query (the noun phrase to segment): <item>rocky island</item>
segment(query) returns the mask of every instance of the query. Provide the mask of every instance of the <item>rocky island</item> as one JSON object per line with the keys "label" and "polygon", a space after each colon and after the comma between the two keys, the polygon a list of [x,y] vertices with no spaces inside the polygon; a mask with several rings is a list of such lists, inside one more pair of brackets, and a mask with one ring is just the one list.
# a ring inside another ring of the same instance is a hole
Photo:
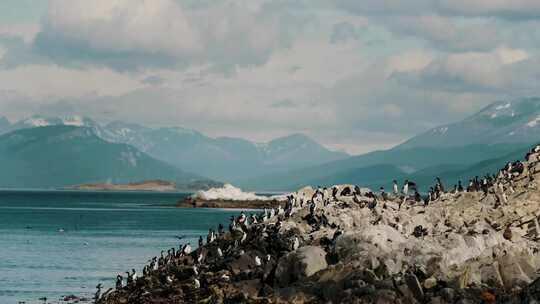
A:
{"label": "rocky island", "polygon": [[473,179],[467,189],[445,190],[439,182],[428,198],[410,196],[406,187],[391,194],[366,192],[348,185],[317,189],[305,188],[287,196],[286,206],[250,215],[242,213],[231,221],[228,229],[210,230],[202,246],[193,251],[185,244],[152,261],[138,278],[130,276],[125,284],[120,278],[115,290],[96,293],[97,303],[117,304],[122,303],[438,303],[537,303],[540,298],[540,283],[538,271],[540,267],[540,189],[540,147],[536,147],[522,162],[510,163],[496,175],[491,175],[481,180]]}
{"label": "rocky island", "polygon": [[214,188],[204,191],[199,191],[183,200],[177,203],[177,207],[186,208],[212,208],[235,209],[253,209],[276,208],[279,206],[284,206],[287,199],[286,195],[280,195],[266,196],[260,195],[250,192],[245,192],[240,189],[229,184],[226,184],[222,187]]}

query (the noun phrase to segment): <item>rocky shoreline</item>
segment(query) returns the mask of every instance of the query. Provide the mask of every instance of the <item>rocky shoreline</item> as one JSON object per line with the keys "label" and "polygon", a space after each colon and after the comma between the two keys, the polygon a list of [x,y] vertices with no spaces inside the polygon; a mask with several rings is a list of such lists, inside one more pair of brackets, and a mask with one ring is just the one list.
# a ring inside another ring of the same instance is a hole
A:
{"label": "rocky shoreline", "polygon": [[224,199],[208,200],[202,200],[190,197],[176,203],[176,207],[185,208],[210,208],[233,209],[253,209],[276,208],[279,206],[284,206],[286,202],[278,200],[228,200]]}
{"label": "rocky shoreline", "polygon": [[519,166],[517,171],[511,166],[499,171],[499,176],[467,191],[441,192],[430,201],[417,200],[401,192],[396,195],[360,193],[345,185],[327,189],[304,188],[290,196],[285,208],[280,207],[255,215],[242,214],[231,222],[228,231],[210,230],[204,245],[192,252],[184,246],[177,250],[173,249],[145,269],[142,276],[103,294],[97,294],[97,303],[117,304],[122,303],[438,303],[537,303],[540,299],[540,283],[538,272],[540,268],[540,182],[540,148],[536,147]]}

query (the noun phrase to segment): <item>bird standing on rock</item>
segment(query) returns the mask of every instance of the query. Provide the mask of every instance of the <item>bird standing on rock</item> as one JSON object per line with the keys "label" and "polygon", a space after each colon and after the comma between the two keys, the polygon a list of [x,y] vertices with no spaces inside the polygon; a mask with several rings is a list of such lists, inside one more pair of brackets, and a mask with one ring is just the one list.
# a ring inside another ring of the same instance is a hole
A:
{"label": "bird standing on rock", "polygon": [[511,241],[512,239],[512,232],[510,228],[510,226],[508,226],[503,233],[503,236],[506,240]]}
{"label": "bird standing on rock", "polygon": [[183,246],[182,251],[183,255],[188,255],[190,254],[192,249],[190,245],[190,243],[188,243]]}
{"label": "bird standing on rock", "polygon": [[96,287],[97,290],[96,291],[94,295],[94,301],[97,303],[101,297],[101,293],[102,285],[100,282]]}
{"label": "bird standing on rock", "polygon": [[393,194],[397,196],[399,193],[399,188],[396,180],[393,180]]}
{"label": "bird standing on rock", "polygon": [[197,257],[197,262],[198,264],[202,264],[203,260],[204,260],[204,256],[202,252],[203,251],[199,252],[198,256]]}
{"label": "bird standing on rock", "polygon": [[198,246],[201,247],[203,246],[203,240],[202,236],[200,236],[198,242]]}
{"label": "bird standing on rock", "polygon": [[117,290],[122,289],[123,285],[123,277],[121,275],[117,275],[116,282],[116,288]]}
{"label": "bird standing on rock", "polygon": [[292,244],[292,251],[296,251],[299,247],[300,244],[299,241],[298,237],[295,236],[295,237]]}
{"label": "bird standing on rock", "polygon": [[262,265],[261,258],[260,260],[259,256],[255,256],[254,261],[255,259],[255,265],[258,267]]}
{"label": "bird standing on rock", "polygon": [[408,195],[409,185],[409,181],[407,180],[405,180],[404,183],[402,191],[406,198]]}

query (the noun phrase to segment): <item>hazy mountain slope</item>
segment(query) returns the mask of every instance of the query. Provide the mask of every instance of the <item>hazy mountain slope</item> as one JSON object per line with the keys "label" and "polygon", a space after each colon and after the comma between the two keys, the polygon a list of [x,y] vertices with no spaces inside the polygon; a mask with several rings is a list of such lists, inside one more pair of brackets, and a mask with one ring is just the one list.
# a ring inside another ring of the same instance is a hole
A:
{"label": "hazy mountain slope", "polygon": [[414,137],[397,147],[399,149],[408,149],[416,147],[437,147],[460,146],[472,144],[517,143],[534,143],[540,140],[540,98],[523,98],[510,101],[506,101],[496,102],[488,106],[477,113],[459,122],[438,127]]}
{"label": "hazy mountain slope", "polygon": [[245,139],[227,137],[213,138],[208,137],[198,132],[184,129],[168,128],[164,128],[144,132],[145,146],[136,144],[137,147],[146,148],[146,152],[157,158],[168,162],[186,170],[199,173],[205,176],[226,181],[235,182],[244,178],[248,178],[282,170],[289,170],[327,162],[348,157],[345,153],[330,151],[306,136],[300,135],[295,135],[274,140],[265,144],[256,144]]}
{"label": "hazy mountain slope", "polygon": [[[392,165],[404,173],[411,174],[431,167],[433,173],[448,171],[454,166],[456,170],[470,166],[484,160],[498,158],[508,154],[521,148],[528,148],[530,145],[515,144],[517,145],[498,144],[496,145],[472,145],[461,147],[448,147],[434,148],[422,147],[403,150],[395,149],[372,152],[364,155],[351,157],[343,160],[336,161],[321,165],[280,173],[267,175],[257,178],[242,181],[240,185],[246,188],[260,190],[286,190],[295,189],[297,185],[307,184],[311,181],[338,180],[340,176],[349,176],[353,179],[360,180],[362,176],[354,177],[349,174],[358,169],[358,175],[362,174],[360,169],[380,165]],[[436,166],[443,166],[441,171],[435,171]],[[388,177],[392,180],[394,172],[389,172]]]}
{"label": "hazy mountain slope", "polygon": [[5,117],[1,116],[0,117],[0,134],[1,134],[5,132],[10,128],[11,124]]}
{"label": "hazy mountain slope", "polygon": [[420,191],[427,191],[435,182],[435,177],[440,177],[445,185],[451,188],[458,180],[462,180],[464,186],[468,184],[468,180],[476,176],[483,176],[486,174],[494,174],[509,161],[514,161],[518,159],[530,149],[529,145],[498,157],[477,162],[477,163],[466,165],[461,164],[439,165],[426,168],[417,172],[408,174],[404,172],[395,166],[384,164],[371,166],[367,167],[353,168],[336,173],[313,179],[305,178],[294,181],[289,181],[288,185],[279,184],[286,190],[302,187],[308,185],[319,186],[330,186],[334,184],[345,184],[349,183],[368,187],[375,191],[379,191],[379,187],[383,186],[390,192],[393,179],[399,180],[400,186],[406,178],[417,183],[419,187]]}
{"label": "hazy mountain slope", "polygon": [[523,147],[500,157],[481,161],[465,168],[454,170],[442,170],[438,172],[435,172],[431,170],[418,172],[409,177],[423,186],[423,190],[427,190],[434,182],[434,177],[440,177],[442,181],[446,184],[446,187],[450,189],[460,180],[461,180],[465,188],[468,183],[469,179],[479,176],[480,178],[486,174],[497,174],[499,169],[503,168],[508,162],[522,159],[522,158],[530,149],[530,147]]}
{"label": "hazy mountain slope", "polygon": [[295,166],[300,167],[323,163],[348,157],[348,155],[342,152],[330,151],[322,146],[312,139],[302,134],[293,134],[288,136],[275,139],[265,144],[258,145],[263,160],[265,165],[280,166],[289,166],[292,162]]}
{"label": "hazy mountain slope", "polygon": [[183,184],[189,183],[202,178],[198,176],[184,172],[168,164],[154,159],[131,146],[123,144],[115,144],[107,142],[95,135],[92,129],[69,126],[52,126],[19,130],[0,136],[0,165],[3,169],[0,173],[0,187],[35,188],[43,188],[58,187],[91,182],[104,182],[123,183],[154,179],[168,180]]}
{"label": "hazy mountain slope", "polygon": [[330,151],[307,136],[299,134],[295,134],[260,144],[239,138],[226,137],[212,138],[194,130],[179,127],[161,128],[149,128],[136,124],[117,121],[105,125],[101,125],[89,118],[80,116],[54,117],[33,116],[9,126],[10,131],[41,126],[64,125],[84,126],[93,130],[97,136],[109,142],[129,144],[157,159],[167,162],[185,170],[193,172],[216,179],[231,182],[275,172],[295,169],[315,165],[349,157],[346,153]]}

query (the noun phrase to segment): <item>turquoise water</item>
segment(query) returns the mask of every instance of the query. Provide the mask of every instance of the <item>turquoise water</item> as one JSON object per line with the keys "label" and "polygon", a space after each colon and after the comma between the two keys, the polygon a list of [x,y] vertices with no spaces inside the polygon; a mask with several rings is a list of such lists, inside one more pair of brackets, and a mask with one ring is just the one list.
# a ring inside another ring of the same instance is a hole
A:
{"label": "turquoise water", "polygon": [[238,211],[202,209],[185,209],[173,208],[174,203],[188,194],[174,193],[128,193],[52,191],[0,191],[0,304],[24,302],[29,303],[42,303],[39,298],[46,297],[53,303],[63,296],[73,294],[80,296],[92,297],[96,285],[101,282],[106,288],[114,286],[115,275],[135,267],[139,274],[143,266],[150,258],[180,243],[174,236],[183,234],[196,247],[199,234],[204,236],[210,227],[215,227],[219,222],[226,223],[231,214],[237,215]]}

